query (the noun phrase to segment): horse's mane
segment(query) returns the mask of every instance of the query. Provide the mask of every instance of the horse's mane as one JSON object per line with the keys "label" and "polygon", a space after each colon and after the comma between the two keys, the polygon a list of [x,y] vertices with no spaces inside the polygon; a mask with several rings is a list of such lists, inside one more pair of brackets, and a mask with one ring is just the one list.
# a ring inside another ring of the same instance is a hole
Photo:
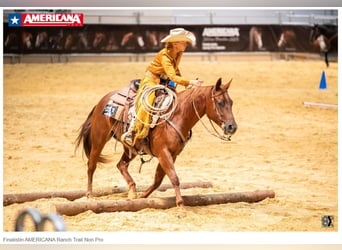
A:
{"label": "horse's mane", "polygon": [[206,89],[207,89],[213,86],[200,86],[202,87],[198,87],[186,89],[182,91],[177,93],[177,97],[179,101],[182,101],[187,100],[192,101],[193,97],[191,96],[199,96],[202,92],[204,93]]}
{"label": "horse's mane", "polygon": [[337,26],[332,24],[324,24],[320,25],[316,24],[315,27],[320,28],[318,29],[323,30],[328,33],[325,34],[327,35],[333,35],[337,34]]}
{"label": "horse's mane", "polygon": [[177,106],[175,111],[174,114],[179,113],[183,115],[188,115],[189,110],[192,110],[193,102],[194,102],[197,108],[201,107],[201,103],[205,102],[206,94],[207,96],[208,90],[213,86],[199,86],[201,87],[196,87],[187,89],[177,93]]}

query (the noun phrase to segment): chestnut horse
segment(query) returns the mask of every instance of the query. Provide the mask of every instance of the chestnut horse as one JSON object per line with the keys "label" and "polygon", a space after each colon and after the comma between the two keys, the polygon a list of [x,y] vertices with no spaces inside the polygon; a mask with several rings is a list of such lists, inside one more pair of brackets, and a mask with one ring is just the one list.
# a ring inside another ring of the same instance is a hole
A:
{"label": "chestnut horse", "polygon": [[[175,190],[177,206],[183,206],[183,200],[181,196],[179,180],[174,167],[175,161],[185,146],[189,134],[193,126],[206,114],[209,119],[221,127],[223,131],[223,135],[216,135],[221,138],[230,139],[230,136],[235,133],[237,127],[232,110],[232,101],[228,94],[228,89],[230,85],[231,81],[223,85],[220,77],[215,86],[205,86],[187,89],[177,94],[176,102],[177,105],[172,115],[168,119],[151,129],[147,138],[143,140],[138,140],[133,149],[127,146],[123,142],[124,151],[117,166],[126,181],[128,185],[128,198],[136,198],[136,185],[128,171],[129,162],[133,159],[142,151],[155,157],[159,160],[154,179],[154,183],[144,192],[140,196],[140,198],[147,198],[156,188],[157,190],[166,174],[169,178]],[[123,123],[119,121],[102,114],[106,105],[115,91],[104,96],[88,115],[88,117],[81,127],[80,132],[76,140],[76,149],[83,141],[83,149],[88,159],[88,178],[87,195],[90,196],[92,192],[92,184],[94,172],[97,166],[97,162],[105,162],[105,157],[100,153],[112,136],[119,141],[123,132]]]}
{"label": "chestnut horse", "polygon": [[281,34],[279,38],[279,40],[277,44],[279,50],[293,50],[295,51],[297,46],[296,43],[296,35],[294,31],[290,29],[285,29]]}

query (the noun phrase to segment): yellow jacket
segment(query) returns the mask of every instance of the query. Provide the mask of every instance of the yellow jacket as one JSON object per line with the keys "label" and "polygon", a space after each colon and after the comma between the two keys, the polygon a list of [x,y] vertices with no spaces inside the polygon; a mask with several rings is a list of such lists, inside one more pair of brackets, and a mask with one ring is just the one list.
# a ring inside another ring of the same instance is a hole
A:
{"label": "yellow jacket", "polygon": [[172,58],[172,49],[165,48],[161,50],[160,50],[153,60],[147,68],[148,71],[159,77],[162,75],[166,75],[170,80],[178,84],[185,86],[189,85],[189,80],[182,77],[179,68],[178,68],[183,52],[178,53],[176,58]]}

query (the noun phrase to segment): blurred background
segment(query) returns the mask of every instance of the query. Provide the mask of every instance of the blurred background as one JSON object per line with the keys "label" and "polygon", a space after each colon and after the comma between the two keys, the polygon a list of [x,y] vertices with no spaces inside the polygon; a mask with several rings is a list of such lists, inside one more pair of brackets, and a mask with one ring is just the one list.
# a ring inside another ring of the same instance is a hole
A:
{"label": "blurred background", "polygon": [[[263,59],[292,58],[297,56],[315,58],[319,59],[320,54],[329,50],[329,56],[333,60],[337,60],[337,43],[338,9],[263,9],[197,9],[164,8],[158,9],[151,9],[72,9],[46,9],[42,10],[8,9],[4,10],[4,63],[54,62],[85,61],[117,61],[148,61],[153,54],[164,46],[159,41],[167,35],[170,29],[177,27],[183,27],[193,32],[198,40],[188,49],[192,56],[196,56],[203,60],[215,60],[238,55],[256,55]],[[32,13],[34,12],[69,13],[82,13],[84,17],[84,27],[11,27],[8,23],[10,13]],[[326,29],[326,34],[313,34],[315,24]]]}

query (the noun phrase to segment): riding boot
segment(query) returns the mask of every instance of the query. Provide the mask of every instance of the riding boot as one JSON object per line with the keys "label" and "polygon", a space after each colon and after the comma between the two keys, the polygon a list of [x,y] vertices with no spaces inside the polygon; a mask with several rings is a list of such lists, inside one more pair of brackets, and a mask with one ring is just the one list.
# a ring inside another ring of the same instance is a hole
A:
{"label": "riding boot", "polygon": [[128,131],[124,133],[121,137],[121,141],[122,141],[126,144],[131,147],[133,146],[133,131],[128,130]]}
{"label": "riding boot", "polygon": [[123,133],[121,137],[121,141],[122,141],[127,144],[127,145],[132,147],[133,146],[134,136],[134,129],[135,125],[136,115],[134,107],[133,107],[129,110],[130,124],[130,125],[127,131],[128,132]]}

